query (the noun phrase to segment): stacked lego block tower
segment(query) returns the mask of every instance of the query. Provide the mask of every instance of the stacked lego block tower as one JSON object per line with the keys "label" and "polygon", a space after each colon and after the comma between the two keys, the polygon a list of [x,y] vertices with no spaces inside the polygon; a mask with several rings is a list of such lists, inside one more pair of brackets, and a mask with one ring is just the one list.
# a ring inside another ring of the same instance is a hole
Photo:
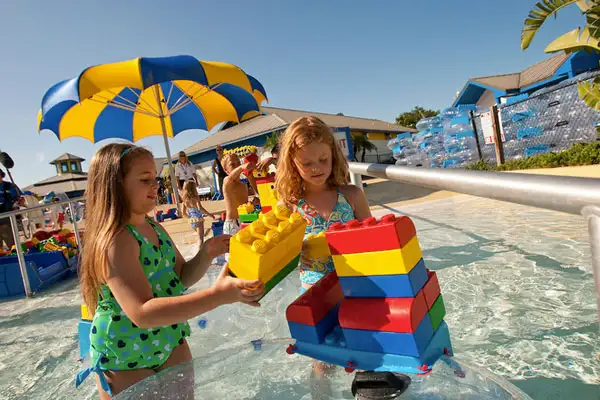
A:
{"label": "stacked lego block tower", "polygon": [[270,211],[259,215],[259,218],[230,238],[230,247],[229,270],[232,275],[245,280],[254,280],[258,279],[265,284],[265,295],[278,283],[293,270],[298,266],[306,223],[299,213],[294,212],[283,205],[279,205]]}
{"label": "stacked lego block tower", "polygon": [[307,238],[307,250],[312,258],[331,255],[336,271],[329,273],[289,306],[286,315],[291,335],[297,342],[287,350],[349,368],[377,371],[424,373],[445,353],[452,354],[448,328],[443,320],[445,310],[436,273],[426,269],[414,226],[410,218],[387,215],[378,222],[375,218],[332,225],[326,234]]}
{"label": "stacked lego block tower", "polygon": [[368,218],[361,223],[354,221],[344,224],[334,224],[326,234],[335,267],[344,295],[339,311],[339,321],[347,346],[357,350],[419,357],[424,354],[436,331],[442,323],[445,312],[437,278],[434,272],[427,272],[413,222],[406,216],[397,218],[393,215],[387,215],[377,222],[375,218]]}
{"label": "stacked lego block tower", "polygon": [[256,210],[254,205],[250,203],[246,203],[241,205],[237,207],[239,221],[244,225],[243,228],[248,224],[257,220],[260,212],[260,210]]}
{"label": "stacked lego block tower", "polygon": [[274,185],[275,181],[275,173],[269,173],[266,171],[260,171],[254,170],[253,173],[256,183],[262,211],[267,212],[276,206],[277,206],[278,200]]}

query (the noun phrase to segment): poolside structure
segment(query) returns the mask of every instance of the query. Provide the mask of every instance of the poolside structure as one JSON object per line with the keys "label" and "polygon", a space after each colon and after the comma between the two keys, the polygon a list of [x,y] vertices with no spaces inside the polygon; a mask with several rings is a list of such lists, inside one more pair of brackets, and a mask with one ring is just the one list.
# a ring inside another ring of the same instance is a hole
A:
{"label": "poolside structure", "polygon": [[50,162],[50,164],[56,166],[56,175],[45,179],[25,188],[24,191],[30,191],[40,196],[43,196],[51,192],[57,193],[64,192],[69,198],[73,198],[82,196],[87,186],[87,173],[82,170],[81,164],[85,159],[69,153],[65,153]]}
{"label": "poolside structure", "polygon": [[401,133],[417,131],[414,129],[400,126],[396,124],[376,119],[348,116],[339,113],[335,114],[271,107],[261,107],[262,114],[239,124],[226,124],[220,130],[185,149],[189,159],[196,167],[201,187],[216,187],[211,165],[216,156],[215,148],[218,144],[227,149],[249,145],[260,147],[264,145],[269,135],[283,133],[289,124],[298,118],[313,115],[318,117],[331,127],[343,153],[350,160],[354,159],[352,137],[359,135],[365,135],[377,148],[376,152],[367,153],[366,161],[379,162],[384,162],[386,158],[392,159],[391,152],[387,147],[387,142]]}

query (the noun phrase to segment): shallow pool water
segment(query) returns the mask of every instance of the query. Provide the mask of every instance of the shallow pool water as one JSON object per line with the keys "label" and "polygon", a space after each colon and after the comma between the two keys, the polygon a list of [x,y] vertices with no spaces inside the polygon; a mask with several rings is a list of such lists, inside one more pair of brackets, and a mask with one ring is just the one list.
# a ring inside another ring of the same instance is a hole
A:
{"label": "shallow pool water", "polygon": [[[437,271],[447,310],[446,320],[449,325],[456,357],[477,368],[482,367],[508,380],[536,399],[600,399],[600,338],[595,307],[595,297],[586,224],[581,217],[464,196],[456,197],[394,209],[378,210],[376,216],[392,212],[408,215],[414,220],[427,267]],[[66,282],[32,299],[22,299],[0,303],[0,399],[77,399],[95,398],[95,387],[91,378],[79,389],[73,390],[73,378],[78,368],[77,325],[81,301],[75,281]],[[298,296],[298,275],[295,271],[266,297],[260,310],[236,304],[225,306],[190,321],[193,329],[190,345],[197,360],[195,366],[207,365],[209,360],[218,360],[225,382],[237,382],[236,397],[223,396],[214,398],[269,398],[294,399],[309,398],[310,361],[298,364],[282,350],[254,356],[249,342],[259,338],[276,343],[289,337],[284,308]],[[255,391],[256,381],[251,384],[235,378],[236,357],[216,357],[245,347],[242,368],[277,374],[260,388],[272,397],[266,397]],[[197,382],[203,382],[215,371],[195,368]],[[216,268],[192,289],[207,287],[217,272]],[[182,245],[181,252],[190,257],[195,250],[194,246]],[[344,398],[345,384],[332,398]],[[203,330],[197,323],[203,318],[207,321]],[[340,374],[342,383],[350,377]]]}

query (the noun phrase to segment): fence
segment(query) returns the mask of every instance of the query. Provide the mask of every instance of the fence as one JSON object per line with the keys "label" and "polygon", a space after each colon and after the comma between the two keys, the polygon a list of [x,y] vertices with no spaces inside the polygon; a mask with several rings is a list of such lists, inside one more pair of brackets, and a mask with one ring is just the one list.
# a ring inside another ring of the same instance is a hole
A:
{"label": "fence", "polygon": [[40,210],[51,207],[67,205],[69,213],[72,217],[73,228],[78,247],[81,247],[81,240],[77,224],[77,217],[79,213],[76,210],[74,203],[82,202],[85,198],[81,197],[59,202],[31,207],[21,210],[17,210],[0,214],[0,220],[7,218],[10,220],[16,252],[26,295],[31,297],[32,293],[23,250],[20,244],[21,240],[16,215],[24,215],[33,211]]}
{"label": "fence", "polygon": [[[565,150],[577,143],[595,141],[599,137],[595,127],[600,123],[600,113],[587,105],[579,97],[577,88],[579,82],[592,80],[600,75],[600,71],[583,74],[550,87],[542,89],[534,93],[526,99],[499,107],[498,117],[502,128],[503,140],[502,145],[505,161],[523,159],[536,154]],[[497,160],[494,142],[490,142],[490,137],[485,137],[482,122],[482,114],[474,114],[473,121],[478,138],[483,158],[496,164]]]}

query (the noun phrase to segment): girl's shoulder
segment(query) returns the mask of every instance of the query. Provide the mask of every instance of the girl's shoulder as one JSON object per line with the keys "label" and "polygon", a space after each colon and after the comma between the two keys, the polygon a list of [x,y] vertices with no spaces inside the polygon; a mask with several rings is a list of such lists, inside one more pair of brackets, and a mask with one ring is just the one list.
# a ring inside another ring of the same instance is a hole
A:
{"label": "girl's shoulder", "polygon": [[360,188],[356,186],[352,185],[345,185],[338,188],[341,193],[343,194],[355,213],[357,219],[361,220],[371,216],[370,208],[364,191]]}
{"label": "girl's shoulder", "polygon": [[354,185],[345,185],[338,187],[338,190],[350,201],[356,200],[358,198],[364,196],[364,192],[361,189]]}
{"label": "girl's shoulder", "polygon": [[136,237],[133,231],[127,227],[120,230],[108,245],[108,259],[111,264],[129,254],[130,253],[139,254],[140,242],[141,238]]}

